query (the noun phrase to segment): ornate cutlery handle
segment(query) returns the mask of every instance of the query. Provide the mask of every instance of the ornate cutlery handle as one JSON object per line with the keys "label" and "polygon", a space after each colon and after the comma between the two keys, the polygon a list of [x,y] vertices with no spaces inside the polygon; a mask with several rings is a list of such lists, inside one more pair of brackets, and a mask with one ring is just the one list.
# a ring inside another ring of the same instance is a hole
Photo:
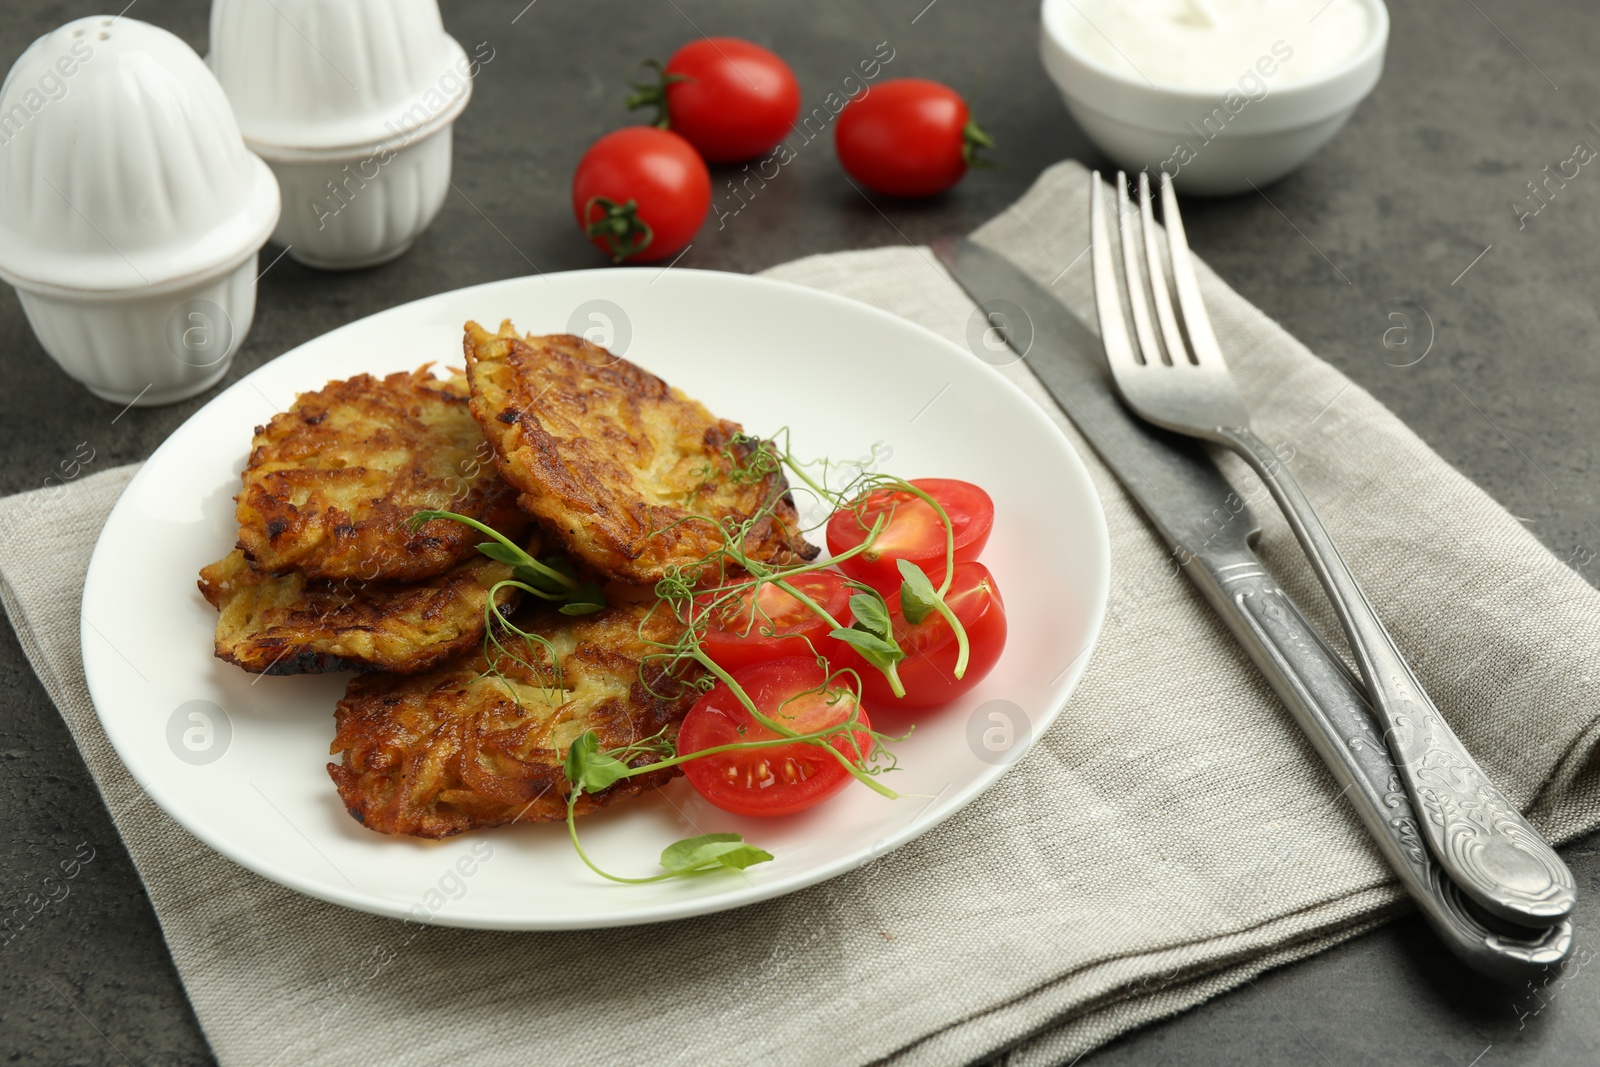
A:
{"label": "ornate cutlery handle", "polygon": [[1561,859],[1481,770],[1432,704],[1379,620],[1307,497],[1273,452],[1250,428],[1219,428],[1217,436],[1232,446],[1260,475],[1287,518],[1329,596],[1347,636],[1398,771],[1415,808],[1422,813],[1421,828],[1436,858],[1460,889],[1493,916],[1522,926],[1547,927],[1568,917],[1576,901],[1573,877]]}
{"label": "ornate cutlery handle", "polygon": [[1575,945],[1570,921],[1527,932],[1522,938],[1488,928],[1472,911],[1424,845],[1414,811],[1383,740],[1375,728],[1361,685],[1252,554],[1240,554],[1221,559],[1202,558],[1190,575],[1216,607],[1340,783],[1347,799],[1431,927],[1456,955],[1476,969],[1505,981],[1519,982],[1567,959]]}

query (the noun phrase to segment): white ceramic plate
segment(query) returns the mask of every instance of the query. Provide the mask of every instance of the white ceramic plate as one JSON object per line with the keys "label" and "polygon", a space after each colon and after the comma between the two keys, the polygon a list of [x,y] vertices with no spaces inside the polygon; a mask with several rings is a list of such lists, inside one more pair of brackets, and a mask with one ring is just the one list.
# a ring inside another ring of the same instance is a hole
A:
{"label": "white ceramic plate", "polygon": [[[350,324],[280,357],[222,393],[175,432],[135,477],[108,520],[91,562],[84,596],[82,638],[87,681],[103,726],[124,762],[150,796],[188,830],[230,859],[284,886],[355,909],[447,925],[510,929],[569,929],[653,922],[721,910],[790,892],[854,868],[937,825],[993,783],[1054,720],[1085,668],[1106,604],[1109,569],[1104,515],[1080,458],[1043,413],[994,369],[929,331],[866,305],[803,287],[728,273],[616,269],[514,279],[436,296]],[[345,812],[326,772],[333,709],[348,676],[257,677],[212,657],[214,612],[196,592],[196,570],[230,551],[236,536],[232,502],[254,427],[331,378],[410,369],[430,359],[459,366],[462,323],[471,317],[492,326],[506,316],[527,332],[585,331],[754,431],[791,427],[796,453],[846,460],[893,452],[882,467],[904,477],[952,476],[980,483],[994,496],[997,518],[985,559],[1002,589],[1011,622],[1009,645],[992,675],[956,704],[920,716],[890,784],[909,797],[889,802],[857,784],[812,811],[779,820],[740,819],[708,806],[680,778],[663,790],[580,822],[587,850],[609,871],[652,874],[661,848],[683,836],[734,829],[771,851],[776,859],[746,871],[635,887],[605,883],[580,865],[560,824],[512,827],[435,842],[386,837],[366,830]]]}

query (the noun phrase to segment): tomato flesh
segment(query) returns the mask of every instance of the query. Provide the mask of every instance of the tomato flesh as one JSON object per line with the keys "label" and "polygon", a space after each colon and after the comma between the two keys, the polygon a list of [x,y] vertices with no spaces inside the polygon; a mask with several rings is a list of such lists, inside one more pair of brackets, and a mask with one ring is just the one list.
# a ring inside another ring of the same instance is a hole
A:
{"label": "tomato flesh", "polygon": [[[720,667],[731,672],[761,660],[811,654],[813,650],[829,657],[837,644],[828,637],[833,627],[797,599],[773,583],[762,583],[753,597],[749,592],[730,602],[714,608],[701,647]],[[822,607],[833,618],[843,623],[847,617],[850,588],[841,574],[825,570],[794,576],[787,582]]]}
{"label": "tomato flesh", "polygon": [[664,67],[670,79],[665,90],[669,127],[686,138],[708,162],[729,163],[751,159],[772,150],[789,132],[800,110],[801,96],[797,79],[786,63],[769,50],[737,38],[719,37],[696,40],[680,48]]}
{"label": "tomato flesh", "polygon": [[[886,524],[867,552],[840,561],[837,566],[848,575],[873,587],[894,600],[902,581],[897,561],[904,558],[922,568],[936,587],[945,577],[946,531],[935,510],[918,496],[905,490],[878,490],[834,513],[827,526],[826,539],[831,553],[837,556],[863,543],[875,522],[882,516]],[[954,479],[928,478],[910,480],[910,484],[924,491],[941,505],[950,519],[957,563],[976,560],[986,545],[993,526],[994,505],[986,491],[971,483]]]}
{"label": "tomato flesh", "polygon": [[961,679],[953,677],[959,651],[954,631],[939,612],[931,612],[915,626],[905,619],[898,595],[888,598],[893,636],[906,656],[896,666],[906,696],[895,698],[885,676],[850,649],[850,660],[840,660],[835,666],[851,665],[860,674],[863,705],[876,711],[893,707],[924,708],[945,704],[969,691],[993,670],[1004,648],[1008,634],[1005,608],[993,576],[981,562],[958,562],[945,601],[965,629],[969,643],[969,662]]}
{"label": "tomato flesh", "polygon": [[613,131],[597,140],[580,160],[572,181],[572,206],[580,226],[585,230],[606,218],[605,200],[621,211],[633,200],[636,226],[615,243],[602,236],[590,236],[591,241],[618,261],[652,262],[675,255],[689,244],[709,211],[711,191],[709,170],[691,144],[678,134],[652,127],[636,126]]}
{"label": "tomato flesh", "polygon": [[[815,743],[796,742],[768,747],[722,752],[686,761],[681,767],[692,786],[713,805],[736,814],[758,816],[786,815],[810,808],[841,790],[852,776],[842,763]],[[828,675],[814,657],[788,657],[760,662],[730,673],[763,715],[798,733],[815,732],[846,721],[855,705],[853,696],[841,688],[816,693]],[[726,683],[720,683],[693,705],[680,728],[677,746],[682,755],[733,743],[770,740],[781,736],[754,719]],[[831,745],[854,762],[870,752],[872,743],[865,712],[859,714],[861,728],[832,738]]]}

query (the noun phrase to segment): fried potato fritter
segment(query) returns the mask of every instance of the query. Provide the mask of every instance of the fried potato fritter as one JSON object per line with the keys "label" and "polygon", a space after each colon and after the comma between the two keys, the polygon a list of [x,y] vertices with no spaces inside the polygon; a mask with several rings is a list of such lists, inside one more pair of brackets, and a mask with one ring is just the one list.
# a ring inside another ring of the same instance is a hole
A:
{"label": "fried potato fritter", "polygon": [[473,411],[493,447],[500,472],[519,492],[520,507],[544,522],[573,554],[604,575],[639,584],[654,584],[671,565],[694,563],[725,544],[718,522],[745,522],[758,514],[743,543],[751,559],[781,563],[815,558],[819,550],[801,537],[797,513],[781,468],[751,473],[746,466],[758,446],[741,438],[739,424],[714,417],[704,406],[648,372],[575,335],[518,338],[508,321],[496,336],[469,322],[465,340]]}
{"label": "fried potato fritter", "polygon": [[[336,582],[308,579],[296,572],[275,578],[253,567],[239,550],[201,570],[199,588],[207,600],[220,611],[215,640],[216,655],[252,673],[281,675],[354,669],[417,673],[480,644],[485,632],[485,605],[494,583],[512,577],[512,567],[482,557],[465,561],[444,574],[419,584],[370,583],[354,580]],[[520,594],[508,586],[497,593],[496,602],[507,611]]]}
{"label": "fried potato fritter", "polygon": [[516,505],[515,493],[497,474],[483,434],[469,412],[467,383],[461,375],[436,380],[427,365],[414,372],[394,373],[380,380],[364,374],[300,395],[292,407],[257,429],[236,510],[240,528],[238,546],[259,569],[276,575],[293,570],[312,578],[417,581],[440,575],[471,554],[482,535],[461,523],[440,519],[410,530],[408,520],[421,509],[451,510],[476,519],[515,539],[530,525]]}
{"label": "fried potato fritter", "polygon": [[[569,744],[589,729],[598,732],[602,751],[638,742],[665,730],[670,740],[699,691],[650,664],[646,669],[651,685],[641,682],[640,664],[653,649],[638,634],[648,609],[645,604],[623,603],[579,619],[536,607],[524,611],[518,625],[551,641],[559,659],[561,688],[554,688],[548,652],[509,635],[502,641],[518,658],[496,651],[493,667],[481,652],[461,657],[434,672],[416,676],[364,675],[353,678],[336,710],[336,737],[329,751],[343,761],[327,767],[349,812],[367,827],[382,833],[437,838],[512,822],[564,820],[569,789],[563,765]],[[575,810],[582,815],[661,785],[679,773],[671,768],[623,779],[596,795],[581,795]],[[681,630],[670,612],[649,614],[646,635],[654,641],[674,642]],[[632,764],[639,767],[652,759],[641,754]]]}

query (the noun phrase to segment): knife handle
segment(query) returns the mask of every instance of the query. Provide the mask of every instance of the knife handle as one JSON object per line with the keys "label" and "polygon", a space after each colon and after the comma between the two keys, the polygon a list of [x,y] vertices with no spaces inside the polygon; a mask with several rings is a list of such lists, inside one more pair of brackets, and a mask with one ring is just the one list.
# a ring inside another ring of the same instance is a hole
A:
{"label": "knife handle", "polygon": [[1459,957],[1480,971],[1513,983],[1566,959],[1574,947],[1570,920],[1539,929],[1519,927],[1496,920],[1468,901],[1431,855],[1422,838],[1415,811],[1370,710],[1363,686],[1251,552],[1243,552],[1192,557],[1185,569],[1245,649],[1322,757],[1381,851],[1434,930]]}
{"label": "knife handle", "polygon": [[1569,917],[1575,905],[1574,877],[1559,856],[1474,760],[1423,689],[1371,605],[1301,487],[1264,442],[1249,427],[1218,429],[1216,441],[1235,450],[1259,475],[1282,511],[1333,605],[1356,658],[1372,706],[1415,806],[1422,810],[1421,829],[1435,855],[1457,885],[1485,909],[1504,920],[1522,926],[1548,926]]}

